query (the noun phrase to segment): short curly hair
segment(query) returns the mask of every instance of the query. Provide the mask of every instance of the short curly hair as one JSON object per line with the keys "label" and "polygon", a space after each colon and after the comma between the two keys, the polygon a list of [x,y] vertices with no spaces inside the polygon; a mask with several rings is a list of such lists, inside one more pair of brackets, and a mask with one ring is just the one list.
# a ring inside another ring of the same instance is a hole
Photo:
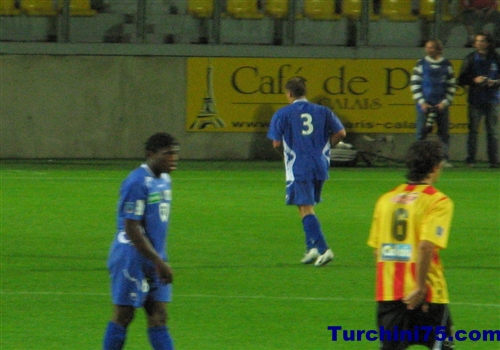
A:
{"label": "short curly hair", "polygon": [[179,145],[176,139],[171,135],[165,132],[161,132],[153,135],[149,137],[145,143],[145,150],[147,151],[156,152],[160,149],[173,146],[177,146]]}
{"label": "short curly hair", "polygon": [[409,181],[416,182],[422,181],[426,179],[430,173],[432,173],[434,167],[440,164],[445,158],[442,145],[439,141],[425,140],[411,143],[406,156],[406,164],[408,171],[406,176]]}

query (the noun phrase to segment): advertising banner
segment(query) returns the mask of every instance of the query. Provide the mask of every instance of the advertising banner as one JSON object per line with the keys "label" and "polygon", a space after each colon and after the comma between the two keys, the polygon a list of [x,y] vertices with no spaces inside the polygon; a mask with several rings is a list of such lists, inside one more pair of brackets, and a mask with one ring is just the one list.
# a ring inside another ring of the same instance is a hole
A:
{"label": "advertising banner", "polygon": [[[300,59],[246,58],[188,58],[187,77],[187,107],[186,130],[193,132],[267,132],[271,118],[275,111],[287,104],[284,88],[286,81],[293,76],[301,76],[307,80],[307,98],[311,101],[331,108],[343,122],[348,132],[367,133],[415,133],[416,111],[410,88],[410,79],[412,70],[417,60],[386,59]],[[450,133],[467,133],[466,112],[466,92],[458,86],[453,104],[450,108]],[[456,76],[462,61],[452,61]]]}

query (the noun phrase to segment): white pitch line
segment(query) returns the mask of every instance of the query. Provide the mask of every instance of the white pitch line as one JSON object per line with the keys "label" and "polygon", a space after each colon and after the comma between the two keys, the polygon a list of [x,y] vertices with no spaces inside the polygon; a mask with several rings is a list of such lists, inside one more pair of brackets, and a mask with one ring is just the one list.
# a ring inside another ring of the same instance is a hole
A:
{"label": "white pitch line", "polygon": [[[249,296],[227,295],[194,294],[174,294],[174,298],[194,298],[217,299],[249,299],[272,300],[292,300],[315,301],[345,301],[358,302],[375,303],[373,299],[350,298],[338,297],[304,297],[282,296],[271,296],[259,295]],[[0,295],[71,295],[94,296],[109,296],[109,293],[76,292],[39,292],[17,291],[0,291]],[[450,305],[468,306],[475,307],[487,307],[500,308],[500,304],[487,304],[479,303],[457,302],[452,301]]]}
{"label": "white pitch line", "polygon": [[[65,176],[57,177],[47,177],[39,176],[41,177],[25,176],[0,176],[1,180],[32,180],[55,181],[96,181],[100,180],[107,181],[121,181],[125,177],[63,177]],[[255,177],[245,178],[238,177],[230,178],[232,177],[221,178],[216,176],[212,177],[175,178],[173,175],[173,181],[183,182],[184,181],[208,181],[206,180],[215,181],[250,181],[255,180]],[[453,179],[442,179],[441,183],[461,181],[462,182],[485,182],[493,181],[498,182],[497,178],[486,178],[481,179],[477,178],[472,179],[468,178],[457,178]],[[372,182],[374,178],[340,178],[332,176],[329,180],[333,183],[340,182]],[[379,179],[378,182],[391,182],[398,181],[403,182],[404,178],[395,178],[393,179]],[[269,178],[268,181],[274,181],[283,180],[285,183],[284,179],[275,179]]]}
{"label": "white pitch line", "polygon": [[124,179],[124,177],[108,178],[110,177],[63,177],[65,176],[57,177],[30,177],[28,176],[24,177],[20,177],[0,176],[1,180],[32,180],[55,181],[94,181],[98,180],[113,181],[119,181]]}
{"label": "white pitch line", "polygon": [[[208,295],[204,295],[192,294],[190,295],[176,295],[179,297],[207,298],[235,299],[263,299],[286,300],[300,300],[323,301],[350,301],[367,302],[371,303],[376,302],[372,299],[349,298],[337,297],[296,297],[264,296],[228,296]],[[500,304],[486,304],[476,303],[454,302],[449,303],[452,305],[474,306],[493,307],[500,308]]]}

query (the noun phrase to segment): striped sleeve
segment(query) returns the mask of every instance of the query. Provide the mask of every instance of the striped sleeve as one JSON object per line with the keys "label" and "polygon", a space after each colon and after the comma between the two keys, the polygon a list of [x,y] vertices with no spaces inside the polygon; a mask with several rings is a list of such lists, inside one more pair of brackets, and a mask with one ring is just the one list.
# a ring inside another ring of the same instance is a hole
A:
{"label": "striped sleeve", "polygon": [[410,81],[410,87],[413,95],[413,99],[419,104],[423,104],[425,101],[423,94],[422,86],[423,72],[422,64],[422,60],[419,60],[416,65],[413,69],[412,74]]}
{"label": "striped sleeve", "polygon": [[447,106],[451,105],[452,102],[454,98],[456,90],[456,81],[453,68],[451,63],[449,60],[445,60],[448,70],[447,68],[446,87],[446,97],[444,101],[444,102]]}

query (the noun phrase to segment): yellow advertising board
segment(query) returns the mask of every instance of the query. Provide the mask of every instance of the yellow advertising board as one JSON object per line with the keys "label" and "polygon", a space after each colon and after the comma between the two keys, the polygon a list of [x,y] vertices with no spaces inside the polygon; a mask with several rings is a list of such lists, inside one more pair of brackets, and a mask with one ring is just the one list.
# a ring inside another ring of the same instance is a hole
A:
{"label": "yellow advertising board", "polygon": [[[300,59],[246,58],[207,58],[189,58],[187,68],[187,107],[186,130],[194,132],[267,132],[271,118],[275,111],[287,104],[283,87],[287,80],[294,76],[304,77],[307,81],[307,98],[312,102],[327,106],[337,114],[344,124],[348,132],[367,133],[415,133],[416,110],[409,84],[412,70],[417,60],[375,59]],[[466,113],[466,92],[459,87],[453,104],[450,108],[450,133],[463,133],[467,132]],[[459,70],[462,61],[452,61],[456,75]]]}

